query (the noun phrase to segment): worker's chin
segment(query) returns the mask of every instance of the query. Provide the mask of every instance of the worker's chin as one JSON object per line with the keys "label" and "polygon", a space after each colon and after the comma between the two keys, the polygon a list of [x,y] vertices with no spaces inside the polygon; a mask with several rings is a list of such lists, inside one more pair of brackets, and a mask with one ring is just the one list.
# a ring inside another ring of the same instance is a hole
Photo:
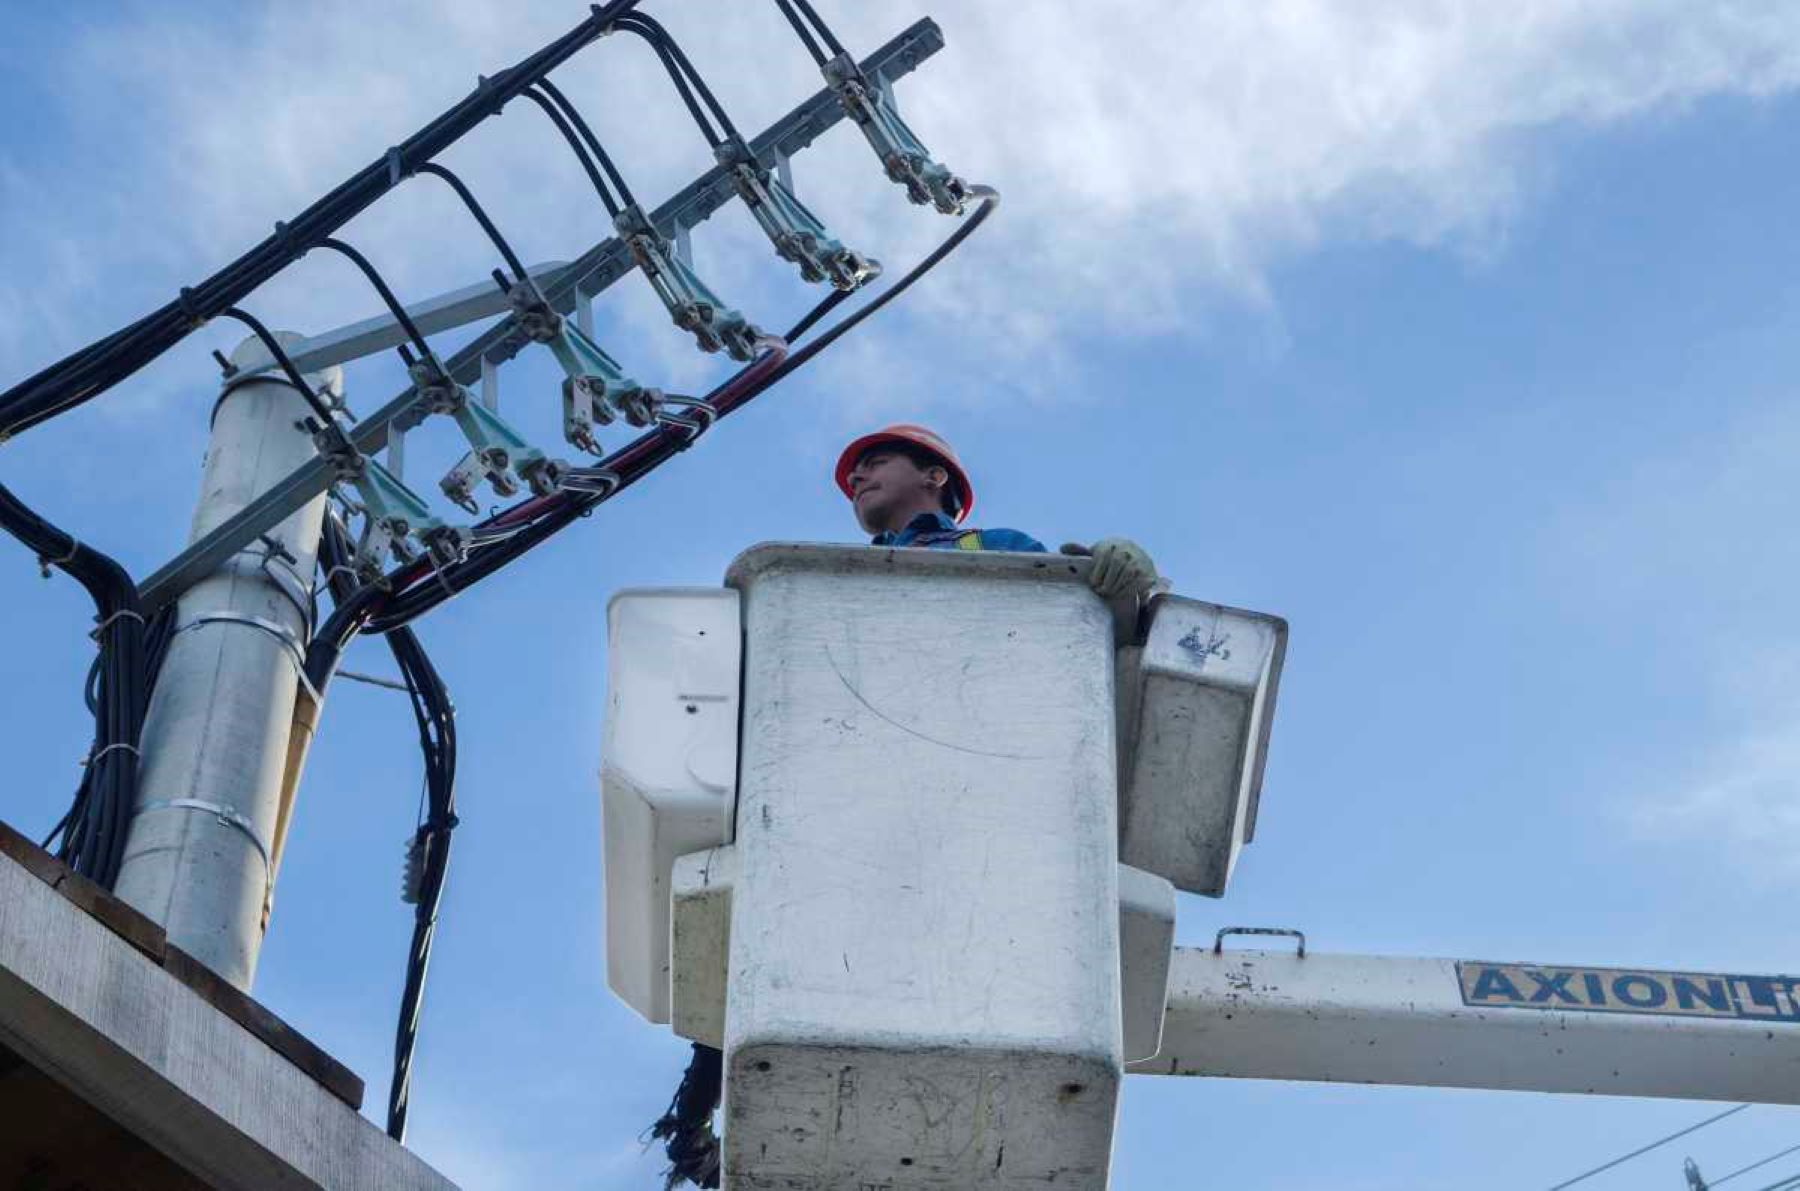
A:
{"label": "worker's chin", "polygon": [[884,532],[891,528],[888,524],[888,510],[874,502],[856,505],[854,511],[860,527],[867,533],[873,535]]}

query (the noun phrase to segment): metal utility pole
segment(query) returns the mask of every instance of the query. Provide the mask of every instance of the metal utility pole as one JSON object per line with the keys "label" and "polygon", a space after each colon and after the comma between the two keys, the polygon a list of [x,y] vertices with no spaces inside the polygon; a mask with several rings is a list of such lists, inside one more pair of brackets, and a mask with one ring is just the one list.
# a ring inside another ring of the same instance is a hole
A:
{"label": "metal utility pole", "polygon": [[[142,775],[115,894],[163,926],[170,940],[240,989],[250,989],[266,922],[301,751],[289,747],[312,616],[311,586],[325,500],[319,494],[182,594],[176,624],[142,732]],[[315,458],[314,443],[302,424],[309,411],[301,395],[284,379],[258,374],[227,379],[215,413],[190,541],[198,540],[240,512],[279,479]],[[232,353],[235,367],[260,358],[263,349],[252,337]],[[342,375],[336,368],[308,379],[320,391],[338,391]]]}

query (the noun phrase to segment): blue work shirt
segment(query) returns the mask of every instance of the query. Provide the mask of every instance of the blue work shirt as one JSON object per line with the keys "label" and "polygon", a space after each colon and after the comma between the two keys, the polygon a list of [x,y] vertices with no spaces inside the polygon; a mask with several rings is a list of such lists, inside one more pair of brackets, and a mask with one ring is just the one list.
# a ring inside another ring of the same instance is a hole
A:
{"label": "blue work shirt", "polygon": [[919,514],[899,532],[884,532],[875,536],[870,543],[875,546],[1026,552],[1046,552],[1044,545],[1028,535],[1014,529],[962,529],[947,515],[939,512]]}

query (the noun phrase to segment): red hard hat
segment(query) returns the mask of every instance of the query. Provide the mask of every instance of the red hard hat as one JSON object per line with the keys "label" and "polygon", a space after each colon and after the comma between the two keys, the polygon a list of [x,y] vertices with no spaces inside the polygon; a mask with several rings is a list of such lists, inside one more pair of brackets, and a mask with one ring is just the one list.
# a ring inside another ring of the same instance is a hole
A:
{"label": "red hard hat", "polygon": [[878,431],[857,438],[844,449],[836,465],[835,481],[846,497],[853,497],[848,478],[859,459],[874,447],[889,443],[903,444],[922,449],[937,458],[948,471],[958,499],[958,511],[954,519],[959,524],[965,521],[974,506],[974,491],[966,473],[949,444],[933,431],[920,425],[903,423],[888,426]]}

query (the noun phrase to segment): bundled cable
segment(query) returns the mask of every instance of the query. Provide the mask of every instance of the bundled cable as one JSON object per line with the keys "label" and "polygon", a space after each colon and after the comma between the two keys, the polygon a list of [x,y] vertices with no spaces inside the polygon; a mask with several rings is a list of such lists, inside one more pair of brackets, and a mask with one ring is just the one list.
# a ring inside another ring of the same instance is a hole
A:
{"label": "bundled cable", "polygon": [[276,225],[276,233],[200,284],[181,290],[178,299],[36,374],[0,395],[0,441],[94,398],[164,353],[200,325],[224,312],[379,199],[422,162],[430,160],[595,39],[615,19],[628,13],[639,0],[613,0],[594,7],[591,16],[577,27],[511,67],[483,80],[475,92],[290,220]]}
{"label": "bundled cable", "polygon": [[[146,625],[135,584],[120,564],[51,524],[0,485],[0,525],[36,553],[46,577],[54,566],[78,581],[94,602],[98,624],[95,635],[99,651],[89,680],[89,704],[95,719],[95,731],[84,774],[69,810],[44,842],[77,872],[110,889],[122,862],[128,824],[136,793],[139,764],[138,744],[157,658],[146,652]],[[166,639],[166,620],[157,631],[158,642]]]}
{"label": "bundled cable", "polygon": [[[421,1015],[424,988],[449,861],[451,835],[458,822],[455,808],[456,744],[455,712],[447,688],[412,629],[401,627],[385,635],[408,694],[417,725],[424,768],[424,798],[421,818],[408,845],[402,899],[416,908],[397,1023],[387,1116],[387,1131],[394,1140],[403,1142],[410,1103],[411,1074]],[[350,576],[351,543],[341,522],[334,515],[326,518],[321,550],[333,596],[340,610],[351,608],[354,623],[356,596]],[[322,648],[332,657],[332,668],[346,638],[340,630],[318,638],[331,643]],[[332,671],[321,667],[320,691]]]}
{"label": "bundled cable", "polygon": [[[846,56],[845,48],[807,0],[775,0],[778,7],[817,64],[824,66],[831,56]],[[821,48],[821,39],[826,47]]]}

